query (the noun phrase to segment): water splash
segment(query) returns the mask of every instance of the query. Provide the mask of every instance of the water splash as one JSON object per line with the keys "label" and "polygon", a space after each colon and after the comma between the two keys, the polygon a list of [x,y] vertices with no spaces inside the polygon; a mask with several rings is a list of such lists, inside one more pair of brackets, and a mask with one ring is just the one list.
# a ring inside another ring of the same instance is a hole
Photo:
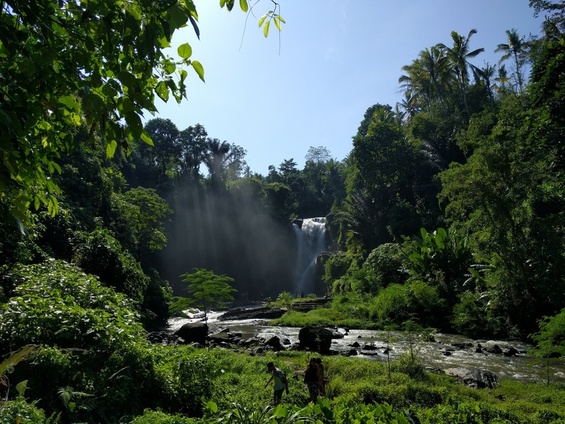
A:
{"label": "water splash", "polygon": [[319,254],[326,249],[326,221],[325,217],[312,218],[302,219],[302,226],[294,222],[293,227],[296,236],[297,244],[297,255],[294,290],[296,295],[306,295],[312,293],[320,295],[322,290],[318,287],[317,280],[317,270],[316,261]]}

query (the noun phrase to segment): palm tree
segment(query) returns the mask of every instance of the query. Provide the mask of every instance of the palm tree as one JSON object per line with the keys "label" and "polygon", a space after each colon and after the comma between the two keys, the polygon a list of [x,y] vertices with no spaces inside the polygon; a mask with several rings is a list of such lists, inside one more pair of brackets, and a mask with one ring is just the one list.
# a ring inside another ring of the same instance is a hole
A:
{"label": "palm tree", "polygon": [[495,75],[496,71],[496,67],[491,65],[487,62],[484,67],[479,70],[480,82],[485,85],[489,99],[491,100],[494,98],[493,93],[493,79]]}
{"label": "palm tree", "polygon": [[433,101],[438,99],[443,103],[447,83],[446,79],[448,75],[442,59],[443,52],[437,45],[431,48],[427,48],[420,52],[419,57],[410,65],[406,65],[401,69],[407,73],[399,77],[399,82],[412,99],[418,103],[430,106]]}
{"label": "palm tree", "polygon": [[453,42],[453,47],[450,48],[441,43],[436,46],[445,51],[445,59],[454,73],[462,94],[466,113],[469,115],[469,112],[466,93],[469,82],[469,74],[468,69],[470,68],[475,76],[476,77],[478,73],[478,68],[470,63],[468,60],[475,57],[484,51],[484,47],[470,51],[469,46],[470,38],[478,31],[471,29],[466,38],[455,31],[450,32]]}
{"label": "palm tree", "polygon": [[[402,113],[401,119],[409,122],[416,114],[419,110],[416,100],[410,91],[404,91],[404,97],[401,101],[397,103],[396,107],[397,113],[400,112]],[[403,110],[405,112],[401,112]]]}
{"label": "palm tree", "polygon": [[494,88],[498,95],[507,94],[509,91],[508,87],[509,85],[509,79],[507,71],[504,65],[498,66],[498,73],[495,79],[496,84],[495,84]]}
{"label": "palm tree", "polygon": [[215,138],[207,140],[207,151],[205,152],[204,161],[208,169],[213,186],[218,186],[220,182],[224,180],[224,164],[230,152],[230,144],[226,141],[221,141]]}
{"label": "palm tree", "polygon": [[234,178],[240,173],[246,164],[244,160],[246,152],[242,147],[214,138],[215,139],[207,138],[207,150],[204,154],[204,162],[209,171],[212,184],[215,188],[219,188],[229,175]]}
{"label": "palm tree", "polygon": [[499,64],[512,57],[514,61],[515,71],[515,76],[518,86],[519,91],[522,91],[523,85],[523,81],[522,68],[527,58],[528,43],[524,42],[524,37],[520,37],[516,29],[512,29],[510,30],[506,30],[507,39],[507,43],[500,43],[495,50],[495,52],[503,52],[503,55],[500,60]]}

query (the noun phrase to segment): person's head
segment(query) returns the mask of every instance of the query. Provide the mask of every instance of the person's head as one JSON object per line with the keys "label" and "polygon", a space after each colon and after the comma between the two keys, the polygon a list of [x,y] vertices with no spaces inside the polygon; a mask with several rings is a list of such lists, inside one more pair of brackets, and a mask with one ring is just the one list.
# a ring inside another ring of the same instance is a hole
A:
{"label": "person's head", "polygon": [[311,366],[315,366],[316,364],[316,360],[315,358],[311,358],[309,362],[309,363]]}
{"label": "person's head", "polygon": [[321,364],[322,362],[321,358],[316,358],[316,362],[317,364]]}
{"label": "person's head", "polygon": [[269,371],[273,371],[275,368],[275,366],[273,362],[269,362],[267,365],[268,372]]}

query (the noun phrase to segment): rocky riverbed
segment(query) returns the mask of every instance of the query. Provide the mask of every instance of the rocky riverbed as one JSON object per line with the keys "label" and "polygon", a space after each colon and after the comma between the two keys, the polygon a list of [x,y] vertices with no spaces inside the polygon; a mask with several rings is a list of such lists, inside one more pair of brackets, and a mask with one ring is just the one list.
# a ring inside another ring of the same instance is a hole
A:
{"label": "rocky riverbed", "polygon": [[[331,338],[330,353],[354,357],[360,360],[375,360],[384,361],[393,360],[411,351],[429,368],[457,376],[466,370],[484,370],[492,373],[501,378],[509,378],[524,381],[543,381],[547,379],[547,368],[526,354],[530,346],[521,342],[497,340],[475,340],[456,335],[436,333],[430,338],[423,340],[416,335],[400,332],[331,328]],[[227,318],[220,313],[209,313],[206,325],[208,334],[206,341],[215,346],[238,349],[245,349],[253,355],[267,350],[300,349],[300,328],[273,326],[268,325],[268,320],[283,314],[285,310],[256,310],[260,315],[268,314],[268,319],[260,318],[242,308],[236,313],[232,311]],[[203,315],[198,314],[185,318],[174,318],[170,320],[167,334],[174,334],[187,323],[202,321]],[[551,381],[565,381],[565,366],[560,363],[551,365],[550,376]]]}

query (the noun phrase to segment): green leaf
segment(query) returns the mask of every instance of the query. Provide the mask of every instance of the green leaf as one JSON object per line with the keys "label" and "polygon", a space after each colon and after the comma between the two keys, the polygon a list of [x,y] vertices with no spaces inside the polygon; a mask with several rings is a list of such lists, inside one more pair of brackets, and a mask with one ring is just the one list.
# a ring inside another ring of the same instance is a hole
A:
{"label": "green leaf", "polygon": [[163,68],[165,72],[165,73],[169,75],[174,73],[176,70],[176,65],[175,63],[171,61],[167,61],[164,65]]}
{"label": "green leaf", "polygon": [[184,43],[178,47],[177,51],[180,57],[184,59],[189,59],[192,54],[192,50],[191,46],[187,43]]}
{"label": "green leaf", "polygon": [[276,15],[274,18],[274,21],[275,25],[279,32],[282,30],[281,26],[281,22],[285,23],[284,22],[280,16]]}
{"label": "green leaf", "polygon": [[[158,40],[159,46],[162,48],[170,47],[170,41],[169,43],[170,38],[167,38],[165,35],[164,37],[160,37]],[[166,23],[167,25],[168,27],[168,23]]]}
{"label": "green leaf", "polygon": [[268,37],[270,24],[271,21],[269,20],[270,21],[266,21],[263,27],[263,33],[265,37]]}
{"label": "green leaf", "polygon": [[23,397],[25,393],[25,391],[27,387],[28,380],[23,380],[16,385],[16,389],[20,397]]}
{"label": "green leaf", "polygon": [[205,82],[204,75],[204,69],[201,63],[200,62],[195,60],[196,61],[192,61],[192,66],[198,75],[200,79],[204,82]]}
{"label": "green leaf", "polygon": [[213,414],[217,413],[218,409],[218,407],[216,403],[212,401],[208,401],[206,404],[206,406]]}
{"label": "green leaf", "polygon": [[160,98],[164,101],[167,102],[169,97],[169,90],[165,82],[164,81],[160,81],[155,88],[155,91]]}
{"label": "green leaf", "polygon": [[26,345],[19,350],[10,355],[7,359],[3,360],[0,364],[0,375],[4,374],[8,369],[8,368],[16,366],[19,362],[25,359],[37,350],[37,346],[31,345]]}
{"label": "green leaf", "polygon": [[140,136],[141,140],[147,144],[151,146],[154,146],[154,144],[151,138],[147,132],[146,130],[143,130]]}
{"label": "green leaf", "polygon": [[422,227],[420,228],[420,232],[422,239],[425,239],[428,235],[428,233],[426,229]]}
{"label": "green leaf", "polygon": [[106,144],[106,156],[109,158],[114,156],[118,143],[114,140],[112,140]]}
{"label": "green leaf", "polygon": [[258,26],[261,27],[265,21],[265,20],[267,17],[267,13],[266,13],[259,19],[258,24]]}
{"label": "green leaf", "polygon": [[76,101],[76,97],[71,95],[66,95],[68,96],[63,96],[58,99],[58,101],[69,109],[76,109],[78,105],[78,102]]}
{"label": "green leaf", "polygon": [[135,137],[140,137],[142,133],[143,129],[143,126],[140,118],[138,114],[134,112],[129,112],[125,115],[125,119],[129,129],[134,136]]}
{"label": "green leaf", "polygon": [[247,0],[240,0],[239,2],[241,10],[244,12],[247,12],[248,10],[248,5]]}
{"label": "green leaf", "polygon": [[185,25],[189,18],[189,14],[187,13],[185,9],[181,8],[177,2],[167,11],[167,21],[171,28],[171,33],[176,29],[180,28]]}

